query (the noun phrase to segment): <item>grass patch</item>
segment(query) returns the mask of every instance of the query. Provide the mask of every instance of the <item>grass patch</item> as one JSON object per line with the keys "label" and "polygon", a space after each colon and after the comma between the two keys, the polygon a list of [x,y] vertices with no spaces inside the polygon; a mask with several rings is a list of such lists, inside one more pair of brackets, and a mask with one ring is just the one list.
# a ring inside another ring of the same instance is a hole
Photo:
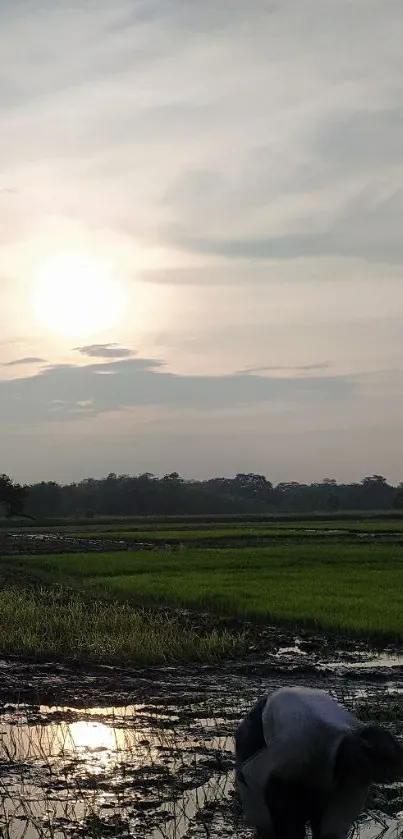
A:
{"label": "grass patch", "polygon": [[181,627],[177,619],[161,612],[133,608],[128,604],[90,600],[75,595],[37,589],[23,590],[8,587],[0,591],[0,654],[5,655],[15,655],[34,660],[62,660],[67,661],[120,664],[130,663],[147,664],[160,664],[166,662],[207,661],[229,656],[243,651],[244,645],[243,636],[221,631],[212,631],[200,634]]}
{"label": "grass patch", "polygon": [[403,639],[403,547],[382,545],[323,545],[306,543],[250,549],[189,549],[175,553],[167,551],[20,557],[13,560],[15,573],[29,575],[49,584],[69,584],[102,596],[130,602],[183,605],[241,616],[298,624],[368,636],[381,636],[396,639]]}

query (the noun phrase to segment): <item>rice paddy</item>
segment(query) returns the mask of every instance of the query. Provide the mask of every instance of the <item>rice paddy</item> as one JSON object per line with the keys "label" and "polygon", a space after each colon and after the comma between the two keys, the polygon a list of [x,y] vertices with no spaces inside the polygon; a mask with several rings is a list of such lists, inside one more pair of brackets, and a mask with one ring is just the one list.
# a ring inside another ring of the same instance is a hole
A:
{"label": "rice paddy", "polygon": [[[230,637],[226,631],[210,629],[210,636],[199,637],[173,623],[172,610],[183,608],[250,621],[302,626],[363,637],[401,640],[403,636],[403,542],[400,519],[393,521],[367,524],[364,539],[357,538],[362,522],[309,532],[308,523],[270,529],[270,542],[255,542],[268,533],[267,527],[201,529],[128,531],[119,526],[102,531],[97,524],[79,532],[72,527],[59,533],[60,553],[40,553],[42,543],[32,534],[35,552],[1,556],[0,565],[3,588],[0,598],[0,621],[16,630],[0,635],[0,650],[30,655],[39,650],[41,656],[77,656],[91,660],[145,661],[184,660],[244,654],[245,640],[240,629]],[[22,609],[25,615],[24,633],[12,616]],[[124,542],[129,532],[134,534],[134,547]],[[162,622],[154,607],[167,609]],[[81,627],[85,645],[77,639],[77,626]],[[232,545],[233,537],[242,535],[243,542]],[[68,552],[75,539],[78,544],[75,552]],[[39,633],[36,610],[43,622]],[[26,599],[26,605],[18,602],[18,596]],[[41,600],[51,598],[45,608]],[[146,551],[142,542],[149,539]],[[55,591],[64,592],[62,599]]]}

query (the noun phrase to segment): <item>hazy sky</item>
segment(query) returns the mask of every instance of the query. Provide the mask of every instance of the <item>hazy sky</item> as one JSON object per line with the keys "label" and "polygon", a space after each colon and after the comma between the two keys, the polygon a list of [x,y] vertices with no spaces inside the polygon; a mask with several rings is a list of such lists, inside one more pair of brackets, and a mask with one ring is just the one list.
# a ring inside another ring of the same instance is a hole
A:
{"label": "hazy sky", "polygon": [[54,479],[65,481],[115,472],[172,471],[195,477],[250,471],[264,472],[271,480],[357,479],[377,471],[392,481],[403,480],[403,9],[401,0],[132,0],[64,0],[0,0],[0,50],[3,67],[0,90],[0,305],[2,329],[0,349],[0,469],[21,480]]}

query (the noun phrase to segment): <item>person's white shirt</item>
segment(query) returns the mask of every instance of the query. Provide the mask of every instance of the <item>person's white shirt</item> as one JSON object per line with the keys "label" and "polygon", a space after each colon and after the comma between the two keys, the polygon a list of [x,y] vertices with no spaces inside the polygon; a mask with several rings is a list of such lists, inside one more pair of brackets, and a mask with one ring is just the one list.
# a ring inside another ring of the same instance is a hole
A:
{"label": "person's white shirt", "polygon": [[299,687],[279,689],[268,697],[262,711],[262,723],[265,746],[242,764],[241,769],[246,786],[242,784],[238,786],[246,820],[249,824],[264,830],[268,836],[271,829],[270,814],[264,799],[264,789],[272,776],[282,780],[312,786],[325,793],[328,803],[321,824],[321,836],[343,839],[364,807],[368,792],[369,786],[357,783],[341,790],[334,783],[333,770],[337,750],[344,736],[362,727],[363,723],[341,706],[324,691]]}

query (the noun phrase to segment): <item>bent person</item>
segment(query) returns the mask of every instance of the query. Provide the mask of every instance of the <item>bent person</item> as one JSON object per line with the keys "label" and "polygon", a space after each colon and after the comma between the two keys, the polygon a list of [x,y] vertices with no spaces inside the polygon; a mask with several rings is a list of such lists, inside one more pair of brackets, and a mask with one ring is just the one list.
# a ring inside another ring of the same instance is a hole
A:
{"label": "bent person", "polygon": [[259,839],[304,839],[307,825],[311,827],[313,839],[345,839],[352,825],[364,808],[370,786],[374,783],[392,782],[403,775],[403,749],[395,737],[382,727],[363,723],[324,691],[299,687],[279,689],[258,701],[240,724],[236,732],[236,785],[246,822],[256,828]]}

